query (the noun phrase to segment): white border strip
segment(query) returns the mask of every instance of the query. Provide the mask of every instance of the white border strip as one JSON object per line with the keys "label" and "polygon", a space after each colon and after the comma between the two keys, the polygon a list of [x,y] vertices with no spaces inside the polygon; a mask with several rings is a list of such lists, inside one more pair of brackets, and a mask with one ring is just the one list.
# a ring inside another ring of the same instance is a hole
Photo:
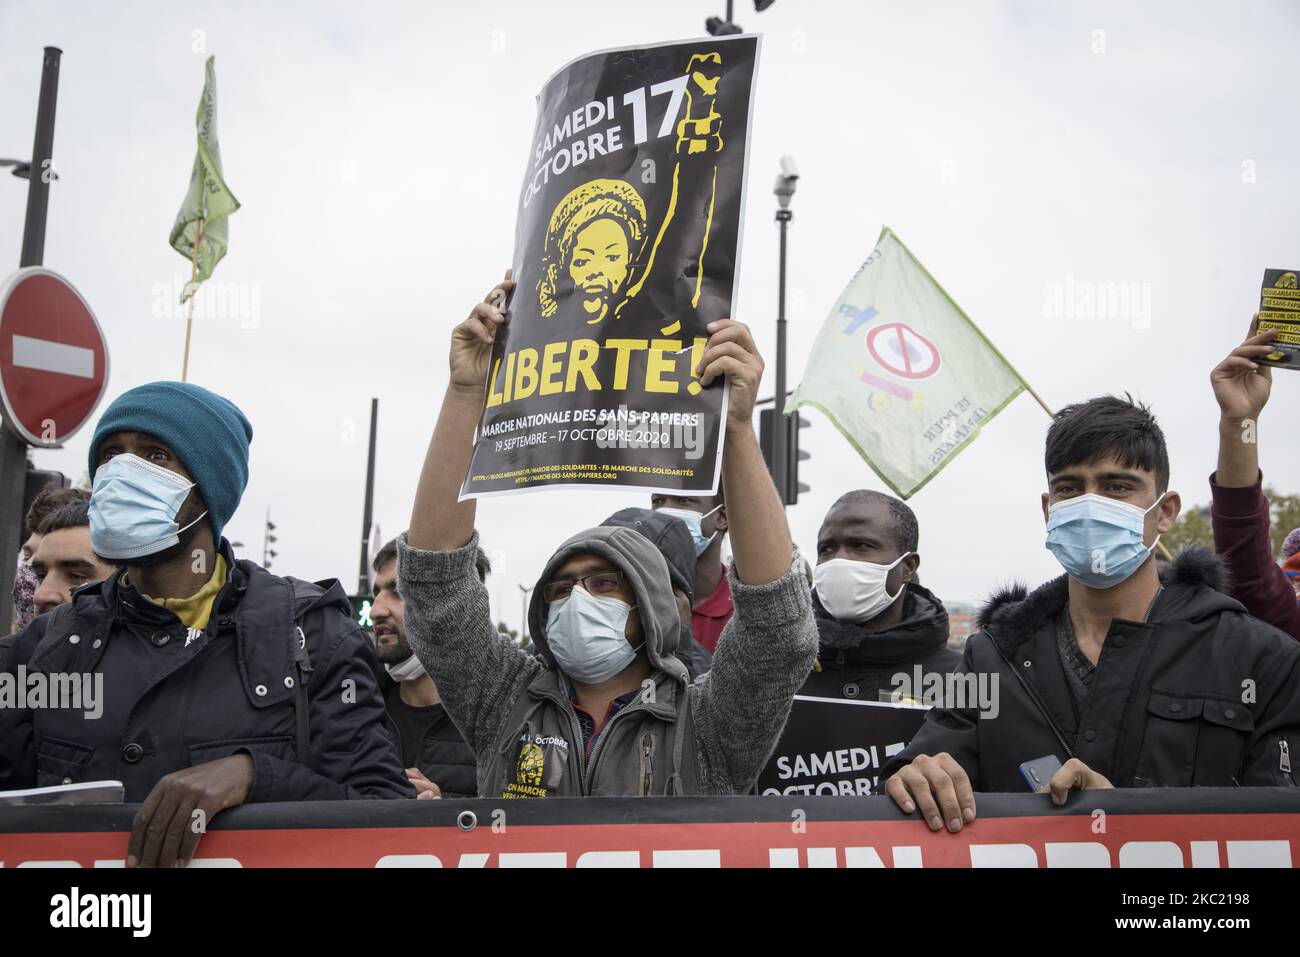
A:
{"label": "white border strip", "polygon": [[94,379],[95,352],[91,349],[50,340],[23,336],[14,334],[13,339],[13,366],[89,379]]}
{"label": "white border strip", "polygon": [[811,702],[873,707],[881,707],[902,710],[911,710],[928,711],[932,709],[928,706],[914,705],[902,703],[871,701],[862,701],[851,699],[829,698],[800,695],[795,694],[793,701],[807,701]]}

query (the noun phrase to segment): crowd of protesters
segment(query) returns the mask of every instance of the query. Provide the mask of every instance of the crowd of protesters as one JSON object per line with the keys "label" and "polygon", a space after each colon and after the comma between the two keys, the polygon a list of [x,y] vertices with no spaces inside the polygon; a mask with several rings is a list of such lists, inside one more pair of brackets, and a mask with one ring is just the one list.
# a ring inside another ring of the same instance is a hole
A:
{"label": "crowd of protesters", "polygon": [[1180,515],[1164,437],[1150,409],[1127,398],[1097,397],[1064,408],[1053,418],[1044,450],[1046,544],[1065,574],[1033,590],[1009,587],[991,596],[962,652],[949,650],[945,604],[919,582],[921,527],[908,504],[880,492],[849,489],[827,512],[808,560],[796,547],[753,429],[753,410],[764,365],[743,323],[713,322],[698,371],[702,385],[725,378],[731,386],[717,496],[657,494],[559,542],[533,589],[527,619],[535,644],[524,649],[493,626],[473,500],[460,501],[493,341],[507,317],[499,307],[514,285],[507,276],[451,335],[450,375],[406,530],[374,556],[373,634],[358,626],[342,586],[276,575],[236,555],[222,533],[246,489],[252,425],[232,402],[195,385],[159,381],[124,392],[103,412],[88,448],[92,490],[49,489],[32,504],[14,598],[18,631],[0,641],[0,674],[102,674],[105,702],[96,721],[75,708],[0,707],[0,790],[119,779],[136,812],[127,866],[188,863],[202,834],[191,821],[246,802],[358,799],[749,794],[783,731],[795,694],[886,700],[895,674],[967,672],[997,679],[996,717],[973,702],[940,702],[907,748],[883,769],[882,790],[933,829],[957,831],[977,817],[976,792],[1024,791],[1023,762],[1054,755],[1061,764],[1044,786],[1060,804],[1074,788],[1295,785],[1289,743],[1300,740],[1300,530],[1288,536],[1276,561],[1258,463],[1258,428],[1272,379],[1255,360],[1270,351],[1271,333],[1249,336],[1210,374],[1221,414],[1218,463],[1210,481],[1215,551],[1190,547],[1159,565],[1155,548]]}

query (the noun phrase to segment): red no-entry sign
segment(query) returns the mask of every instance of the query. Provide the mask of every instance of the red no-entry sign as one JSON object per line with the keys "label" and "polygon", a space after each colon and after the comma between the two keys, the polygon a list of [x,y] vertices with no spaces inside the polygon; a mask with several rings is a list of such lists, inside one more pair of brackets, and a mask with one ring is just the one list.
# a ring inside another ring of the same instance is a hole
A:
{"label": "red no-entry sign", "polygon": [[105,339],[93,312],[78,291],[64,278],[42,266],[23,268],[8,278],[0,289],[0,399],[7,424],[28,443],[42,447],[59,447],[87,421],[102,397],[107,382],[108,352]]}
{"label": "red no-entry sign", "polygon": [[939,352],[933,342],[917,333],[912,328],[901,322],[891,322],[876,326],[867,335],[866,343],[869,353],[885,370],[895,375],[910,379],[924,379],[936,373],[941,363]]}

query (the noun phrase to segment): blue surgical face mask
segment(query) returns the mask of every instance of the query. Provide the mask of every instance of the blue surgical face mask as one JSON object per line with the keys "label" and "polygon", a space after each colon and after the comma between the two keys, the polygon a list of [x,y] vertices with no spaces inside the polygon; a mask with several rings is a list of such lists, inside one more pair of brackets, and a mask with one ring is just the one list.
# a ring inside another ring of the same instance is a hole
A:
{"label": "blue surgical face mask", "polygon": [[1148,547],[1144,543],[1145,516],[1163,500],[1164,494],[1149,508],[1144,510],[1135,506],[1099,495],[1086,494],[1058,502],[1050,507],[1047,522],[1046,546],[1058,560],[1070,577],[1091,588],[1106,589],[1126,581],[1147,559],[1160,539]]}
{"label": "blue surgical face mask", "polygon": [[613,677],[628,667],[635,659],[640,646],[633,648],[625,637],[627,620],[634,607],[616,598],[589,595],[583,587],[574,587],[567,599],[549,605],[546,629],[547,644],[561,670],[575,681],[584,684],[597,684]]}
{"label": "blue surgical face mask", "polygon": [[717,535],[716,530],[713,536],[704,536],[702,532],[702,521],[710,515],[719,510],[723,506],[720,504],[708,512],[703,514],[689,510],[661,507],[657,511],[683,521],[688,527],[694,543],[697,559],[707,549]]}
{"label": "blue surgical face mask", "polygon": [[180,534],[203,518],[206,511],[183,529],[174,520],[194,484],[178,474],[128,453],[116,455],[96,470],[89,507],[89,523],[92,547],[96,554],[106,559],[127,560],[156,554],[178,543]]}

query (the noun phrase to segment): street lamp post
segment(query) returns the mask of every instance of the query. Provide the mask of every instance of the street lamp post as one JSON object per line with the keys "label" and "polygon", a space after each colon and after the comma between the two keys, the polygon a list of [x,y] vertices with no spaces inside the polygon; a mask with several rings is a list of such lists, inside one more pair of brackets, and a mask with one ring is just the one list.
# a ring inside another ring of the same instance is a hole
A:
{"label": "street lamp post", "polygon": [[787,436],[784,406],[786,398],[786,290],[787,228],[792,216],[789,206],[799,174],[793,158],[786,154],[780,161],[781,170],[778,175],[774,189],[779,204],[775,217],[779,227],[779,261],[775,396],[772,435],[772,475],[784,508],[788,498],[787,451]]}
{"label": "street lamp post", "polygon": [[521,595],[521,616],[520,643],[521,647],[527,647],[528,639],[528,617],[527,612],[528,600],[530,589],[527,585],[522,584],[518,585]]}
{"label": "street lamp post", "polygon": [[[51,46],[44,49],[34,142],[27,170],[28,192],[19,268],[43,264],[50,181],[52,177],[52,152],[61,50]],[[13,628],[11,595],[17,567],[15,560],[22,540],[23,522],[22,506],[28,466],[28,443],[15,431],[0,424],[0,633],[8,633]],[[21,163],[6,161],[5,165],[13,165],[21,176]]]}

